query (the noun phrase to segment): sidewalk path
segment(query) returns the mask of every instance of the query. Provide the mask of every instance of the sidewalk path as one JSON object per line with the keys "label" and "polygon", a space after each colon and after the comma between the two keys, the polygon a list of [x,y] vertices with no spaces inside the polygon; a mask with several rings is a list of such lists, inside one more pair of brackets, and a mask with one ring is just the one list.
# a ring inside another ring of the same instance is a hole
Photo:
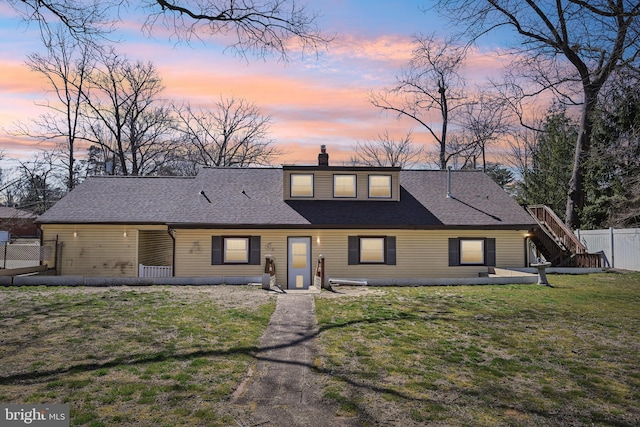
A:
{"label": "sidewalk path", "polygon": [[254,373],[250,372],[247,380],[241,384],[232,397],[231,403],[243,410],[237,421],[240,426],[284,427],[311,426],[356,426],[355,420],[333,417],[337,409],[322,401],[322,380],[321,375],[312,371],[315,354],[314,340],[318,332],[313,295],[305,294],[299,295],[283,294],[278,296],[277,305],[266,330],[260,341],[260,350],[256,356],[257,361]]}

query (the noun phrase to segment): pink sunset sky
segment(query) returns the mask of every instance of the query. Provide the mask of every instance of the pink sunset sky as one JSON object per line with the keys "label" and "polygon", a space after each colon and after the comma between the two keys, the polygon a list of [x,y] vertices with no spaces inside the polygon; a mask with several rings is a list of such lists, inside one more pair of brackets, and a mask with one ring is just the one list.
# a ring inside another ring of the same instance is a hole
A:
{"label": "pink sunset sky", "polygon": [[[160,32],[146,38],[140,30],[144,17],[132,12],[116,34],[122,40],[116,48],[133,60],[151,61],[157,66],[165,86],[164,98],[178,102],[185,100],[194,105],[211,103],[221,97],[237,96],[255,103],[264,114],[272,117],[271,136],[286,154],[278,163],[314,163],[321,144],[326,144],[333,164],[348,160],[355,142],[374,139],[386,130],[395,138],[400,138],[413,128],[414,140],[432,151],[436,149],[433,140],[413,123],[382,113],[369,103],[368,94],[391,86],[411,55],[411,37],[415,34],[436,32],[446,36],[445,21],[433,11],[424,12],[430,1],[309,0],[308,9],[320,12],[319,26],[325,33],[335,35],[335,40],[317,57],[292,54],[289,62],[285,63],[272,59],[239,58],[230,51],[225,52],[222,40],[207,38],[187,44],[171,40]],[[42,50],[36,25],[27,26],[6,3],[0,3],[0,147],[6,158],[0,162],[0,168],[5,168],[12,158],[28,159],[39,147],[35,140],[10,135],[17,122],[27,123],[48,110],[37,105],[47,100],[47,84],[41,76],[30,71],[25,64],[26,56],[30,53]],[[499,46],[489,39],[471,51],[465,68],[469,86],[482,83],[490,76],[497,77],[507,58],[498,55]]]}

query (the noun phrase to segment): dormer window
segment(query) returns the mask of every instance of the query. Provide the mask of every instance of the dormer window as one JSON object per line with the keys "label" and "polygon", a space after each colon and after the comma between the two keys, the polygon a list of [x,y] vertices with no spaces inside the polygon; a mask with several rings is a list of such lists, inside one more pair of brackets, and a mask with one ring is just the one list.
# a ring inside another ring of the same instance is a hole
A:
{"label": "dormer window", "polygon": [[356,175],[333,175],[334,185],[334,198],[356,198]]}
{"label": "dormer window", "polygon": [[291,197],[314,197],[314,174],[290,174],[291,184],[291,190],[290,188]]}
{"label": "dormer window", "polygon": [[369,175],[369,198],[391,198],[391,175]]}

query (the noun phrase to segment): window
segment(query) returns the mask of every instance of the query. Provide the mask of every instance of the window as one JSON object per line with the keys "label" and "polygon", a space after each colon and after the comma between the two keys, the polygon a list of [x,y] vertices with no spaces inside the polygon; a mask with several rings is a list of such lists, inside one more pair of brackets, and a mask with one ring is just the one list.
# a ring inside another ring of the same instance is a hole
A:
{"label": "window", "polygon": [[496,243],[495,238],[449,238],[449,266],[473,265],[496,266]]}
{"label": "window", "polygon": [[291,187],[290,191],[291,197],[313,197],[314,193],[314,178],[313,174],[291,174],[290,178],[291,180]]}
{"label": "window", "polygon": [[248,263],[249,257],[249,238],[224,238],[224,263]]}
{"label": "window", "polygon": [[236,264],[261,265],[261,240],[260,236],[212,236],[212,244],[211,265]]}
{"label": "window", "polygon": [[341,197],[356,197],[356,175],[334,175],[334,197],[338,198]]}
{"label": "window", "polygon": [[364,238],[360,238],[360,257],[359,259],[360,263],[384,263],[385,259],[384,242],[385,239],[383,237],[379,238],[366,238],[362,237]]}
{"label": "window", "polygon": [[391,198],[391,175],[369,175],[369,198]]}
{"label": "window", "polygon": [[485,240],[464,240],[460,239],[460,264],[479,264],[483,266],[484,262]]}
{"label": "window", "polygon": [[367,264],[377,264],[396,265],[396,240],[395,236],[348,236],[348,265]]}

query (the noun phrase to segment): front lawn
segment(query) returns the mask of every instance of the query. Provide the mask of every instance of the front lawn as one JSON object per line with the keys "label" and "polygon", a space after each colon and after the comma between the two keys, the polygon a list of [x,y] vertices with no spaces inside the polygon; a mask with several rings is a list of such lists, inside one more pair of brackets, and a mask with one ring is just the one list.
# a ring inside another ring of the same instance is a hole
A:
{"label": "front lawn", "polygon": [[319,324],[321,356],[317,359],[317,370],[331,377],[323,392],[326,400],[339,403],[341,415],[358,418],[363,425],[528,426],[640,426],[640,274],[607,274],[585,276],[549,276],[553,288],[534,285],[397,288],[373,288],[349,297],[349,288],[344,288],[345,295],[324,293],[315,300]]}
{"label": "front lawn", "polygon": [[231,425],[233,421],[224,411],[224,402],[245,376],[261,336],[275,307],[275,298],[255,287],[212,287],[84,288],[51,287],[0,288],[0,403],[70,403],[71,425],[104,426],[195,426]]}

